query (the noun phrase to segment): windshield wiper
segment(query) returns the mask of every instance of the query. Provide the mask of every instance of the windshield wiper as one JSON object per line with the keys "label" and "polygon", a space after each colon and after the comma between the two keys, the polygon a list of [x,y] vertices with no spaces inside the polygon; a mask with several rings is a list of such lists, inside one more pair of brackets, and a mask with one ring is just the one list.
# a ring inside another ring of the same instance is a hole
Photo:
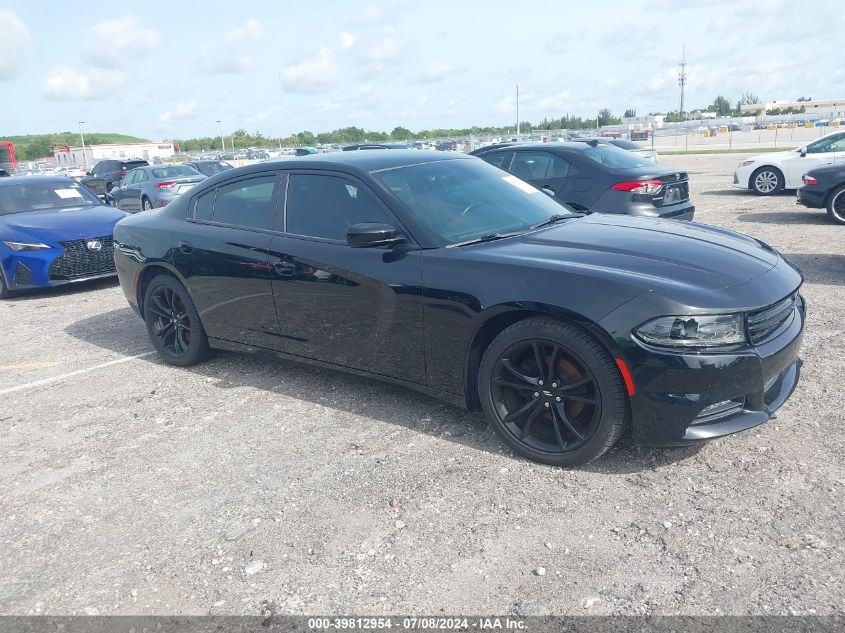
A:
{"label": "windshield wiper", "polygon": [[486,234],[476,238],[462,242],[450,244],[446,247],[458,247],[473,244],[488,242],[523,234],[520,230],[516,232]]}
{"label": "windshield wiper", "polygon": [[547,219],[530,226],[529,229],[535,229],[550,225],[562,220],[571,218],[582,217],[584,216],[584,214],[578,213],[569,213],[567,214],[555,214]]}

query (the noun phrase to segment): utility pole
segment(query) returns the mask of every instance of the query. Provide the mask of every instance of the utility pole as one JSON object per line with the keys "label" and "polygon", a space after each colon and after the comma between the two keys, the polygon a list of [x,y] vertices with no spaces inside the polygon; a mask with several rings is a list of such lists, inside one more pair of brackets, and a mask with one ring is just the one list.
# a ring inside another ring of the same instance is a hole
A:
{"label": "utility pole", "polygon": [[682,48],[682,58],[679,64],[680,69],[678,78],[678,82],[680,87],[680,96],[679,117],[680,121],[684,121],[684,94],[686,79],[686,72],[685,45]]}
{"label": "utility pole", "polygon": [[87,154],[85,144],[82,126],[85,122],[83,120],[78,122],[83,155],[83,160],[86,173],[88,170]]}
{"label": "utility pole", "polygon": [[520,126],[519,103],[519,87],[517,82],[516,87],[516,134],[517,142],[521,141],[520,140]]}
{"label": "utility pole", "polygon": [[222,148],[221,152],[225,154],[225,144],[223,132],[222,121],[220,120],[215,121],[219,124],[219,128]]}

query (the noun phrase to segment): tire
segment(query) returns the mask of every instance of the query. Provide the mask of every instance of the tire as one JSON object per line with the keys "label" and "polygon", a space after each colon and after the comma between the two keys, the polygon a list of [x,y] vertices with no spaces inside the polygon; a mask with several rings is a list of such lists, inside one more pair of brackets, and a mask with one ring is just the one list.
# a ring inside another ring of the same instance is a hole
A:
{"label": "tire", "polygon": [[148,198],[142,196],[141,205],[143,211],[148,211],[153,209],[154,208],[152,204]]}
{"label": "tire", "polygon": [[754,171],[751,176],[749,181],[750,187],[757,195],[765,196],[774,195],[782,191],[784,187],[784,178],[782,173],[779,169],[769,166],[764,166]]}
{"label": "tire", "polygon": [[199,363],[208,357],[210,350],[207,337],[196,309],[187,291],[178,280],[168,275],[158,275],[148,285],[144,300],[144,314],[149,336],[159,354],[168,364],[184,367]]}
{"label": "tire", "polygon": [[12,294],[12,292],[6,284],[4,276],[2,272],[0,272],[0,300],[9,298]]}
{"label": "tire", "polygon": [[833,222],[841,225],[845,225],[845,185],[841,185],[832,191],[828,198],[826,206],[828,215]]}
{"label": "tire", "polygon": [[534,317],[516,323],[503,331],[491,342],[484,354],[478,372],[478,390],[485,417],[507,445],[522,456],[541,463],[569,467],[590,462],[605,453],[621,436],[626,425],[627,411],[626,390],[614,360],[599,343],[580,328],[552,318]]}

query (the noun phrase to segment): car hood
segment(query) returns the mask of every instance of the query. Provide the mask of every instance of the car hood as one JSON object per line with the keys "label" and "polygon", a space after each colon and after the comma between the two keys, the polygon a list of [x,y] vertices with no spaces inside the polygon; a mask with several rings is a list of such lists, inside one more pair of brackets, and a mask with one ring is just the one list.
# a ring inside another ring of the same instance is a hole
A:
{"label": "car hood", "polygon": [[55,244],[59,241],[63,241],[112,235],[114,225],[127,214],[100,204],[56,210],[44,210],[4,215],[0,216],[0,234],[4,239],[12,241],[29,241]]}
{"label": "car hood", "polygon": [[636,287],[643,291],[666,291],[675,296],[682,291],[715,291],[744,283],[769,271],[779,263],[781,257],[768,246],[749,237],[719,228],[685,221],[664,220],[602,214],[594,214],[587,217],[566,221],[541,230],[515,237],[482,245],[485,254],[517,264],[557,269],[569,273],[608,279]]}
{"label": "car hood", "polygon": [[746,158],[741,162],[753,161],[754,164],[760,164],[779,165],[789,159],[796,157],[799,153],[797,149],[786,151],[779,151],[756,155]]}

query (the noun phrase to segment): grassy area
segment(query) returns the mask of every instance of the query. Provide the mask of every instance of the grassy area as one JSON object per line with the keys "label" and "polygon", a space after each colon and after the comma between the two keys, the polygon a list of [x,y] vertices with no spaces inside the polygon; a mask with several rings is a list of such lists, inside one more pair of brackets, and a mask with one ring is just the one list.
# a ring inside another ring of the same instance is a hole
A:
{"label": "grassy area", "polygon": [[[0,140],[9,141],[14,144],[18,160],[35,160],[52,156],[53,147],[80,145],[80,136],[78,132],[62,132],[58,133],[31,135],[21,135],[5,136],[0,133]],[[130,143],[141,142],[147,142],[147,139],[115,133],[104,133],[93,132],[84,134],[86,144]]]}
{"label": "grassy area", "polygon": [[677,150],[663,150],[656,148],[660,155],[676,155],[699,154],[734,154],[741,153],[750,154],[776,152],[789,151],[793,147],[761,147],[759,148],[718,149],[699,149]]}

